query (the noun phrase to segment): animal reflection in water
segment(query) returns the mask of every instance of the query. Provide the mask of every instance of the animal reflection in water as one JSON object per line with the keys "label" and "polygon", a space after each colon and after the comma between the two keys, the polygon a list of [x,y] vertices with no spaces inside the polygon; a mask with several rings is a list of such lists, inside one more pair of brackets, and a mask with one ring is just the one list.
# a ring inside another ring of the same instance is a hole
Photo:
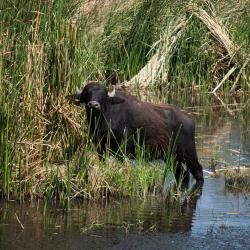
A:
{"label": "animal reflection in water", "polygon": [[191,231],[193,218],[195,214],[197,203],[202,194],[202,188],[199,184],[195,184],[189,191],[189,195],[185,196],[181,202],[180,199],[169,199],[167,198],[165,202],[159,202],[156,207],[151,204],[147,207],[145,207],[145,210],[150,210],[152,206],[154,209],[150,215],[142,210],[141,213],[145,217],[140,218],[142,221],[141,230],[146,232],[150,231],[169,232],[184,232]]}
{"label": "animal reflection in water", "polygon": [[[107,144],[112,152],[118,152],[122,143],[126,142],[126,155],[131,158],[136,158],[136,142],[141,146],[145,145],[152,158],[165,160],[166,156],[166,149],[170,147],[171,143],[171,138],[174,138],[174,145],[171,152],[175,155],[176,164],[176,179],[179,180],[182,170],[182,162],[187,166],[187,171],[191,173],[199,184],[203,184],[204,181],[202,167],[198,161],[195,143],[195,125],[193,120],[174,106],[170,105],[158,105],[151,103],[140,101],[135,97],[123,91],[116,91],[108,92],[105,86],[97,82],[90,82],[75,94],[66,96],[67,99],[78,105],[84,102],[86,110],[87,119],[90,129],[90,134],[95,144],[98,145],[98,151],[101,156],[106,150]],[[185,174],[187,182],[189,174]]]}

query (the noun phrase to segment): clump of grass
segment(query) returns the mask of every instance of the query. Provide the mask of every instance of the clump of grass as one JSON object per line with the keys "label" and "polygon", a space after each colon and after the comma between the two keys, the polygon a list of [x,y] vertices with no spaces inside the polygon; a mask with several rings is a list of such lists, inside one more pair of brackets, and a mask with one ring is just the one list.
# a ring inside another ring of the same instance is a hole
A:
{"label": "clump of grass", "polygon": [[237,169],[233,169],[225,171],[225,185],[230,188],[233,188],[237,190],[241,190],[246,193],[249,194],[250,194],[250,173],[249,169],[245,168],[246,169],[238,168],[240,169],[235,168]]}
{"label": "clump of grass", "polygon": [[[99,199],[113,197],[126,197],[135,196],[143,198],[149,195],[155,195],[160,194],[160,190],[162,170],[158,165],[152,165],[134,166],[130,161],[125,163],[120,162],[114,159],[106,159],[105,162],[100,162],[98,156],[92,153],[87,153],[86,160],[88,162],[82,161],[76,170],[74,165],[64,166],[66,165],[52,165],[44,166],[44,169],[33,169],[33,174],[30,173],[27,179],[21,181],[20,185],[24,186],[25,185],[29,192],[30,198],[42,198],[44,197],[49,200],[59,200],[64,201],[68,199],[78,198]],[[26,198],[24,193],[22,199]],[[32,183],[32,187],[28,186]]]}

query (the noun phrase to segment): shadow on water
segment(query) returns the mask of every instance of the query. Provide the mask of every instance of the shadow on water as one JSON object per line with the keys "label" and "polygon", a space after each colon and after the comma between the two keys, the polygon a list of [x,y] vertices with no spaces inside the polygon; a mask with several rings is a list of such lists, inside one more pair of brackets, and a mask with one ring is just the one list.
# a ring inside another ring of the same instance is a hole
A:
{"label": "shadow on water", "polygon": [[[71,203],[71,209],[66,211],[57,206],[45,208],[44,203],[24,204],[19,204],[15,202],[0,203],[0,249],[7,249],[202,249],[249,249],[250,241],[250,199],[241,192],[231,192],[225,188],[224,177],[213,178],[206,176],[202,191],[194,187],[188,190],[188,194],[172,200],[164,200],[158,197],[150,197],[146,200],[130,199],[104,201],[96,203],[84,201]],[[241,107],[234,117],[228,116],[225,107],[206,107],[197,105],[197,109],[187,109],[196,121],[197,147],[199,158],[205,169],[209,170],[211,159],[215,159],[218,165],[229,167],[233,166],[250,165],[250,118],[249,111],[244,111]],[[235,110],[240,108],[235,105]]]}

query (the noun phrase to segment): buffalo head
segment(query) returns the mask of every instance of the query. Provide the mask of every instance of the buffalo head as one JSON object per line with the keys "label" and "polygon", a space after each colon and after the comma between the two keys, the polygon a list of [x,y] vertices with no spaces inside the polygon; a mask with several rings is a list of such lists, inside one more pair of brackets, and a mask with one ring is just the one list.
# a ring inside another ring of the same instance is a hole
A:
{"label": "buffalo head", "polygon": [[124,102],[124,100],[120,98],[115,96],[115,88],[113,85],[113,91],[111,92],[108,91],[105,86],[98,82],[90,82],[79,90],[78,89],[76,94],[74,94],[66,96],[67,99],[74,103],[74,104],[79,106],[82,102],[83,103],[85,104],[87,109],[91,109],[96,111],[100,111],[105,110],[107,103],[116,104],[118,104]]}

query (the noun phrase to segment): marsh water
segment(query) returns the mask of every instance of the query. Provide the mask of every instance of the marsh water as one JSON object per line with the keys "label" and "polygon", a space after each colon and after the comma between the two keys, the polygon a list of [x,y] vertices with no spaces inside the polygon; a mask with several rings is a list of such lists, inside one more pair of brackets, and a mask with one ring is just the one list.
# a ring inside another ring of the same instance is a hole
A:
{"label": "marsh water", "polygon": [[[205,173],[205,182],[203,188],[191,198],[173,201],[167,201],[159,197],[150,197],[146,199],[137,199],[105,200],[96,202],[88,201],[71,202],[69,211],[59,206],[45,206],[43,202],[24,203],[20,204],[15,201],[0,202],[0,249],[7,249],[250,249],[250,197],[242,192],[227,188],[223,177],[214,178]],[[205,170],[211,171],[210,166],[212,161],[219,167],[229,167],[250,166],[250,122],[248,110],[242,112],[242,105],[237,104],[229,106],[220,105],[208,106],[200,106],[189,108],[187,104],[186,110],[194,117],[196,124],[196,133],[197,149],[200,160]]]}

